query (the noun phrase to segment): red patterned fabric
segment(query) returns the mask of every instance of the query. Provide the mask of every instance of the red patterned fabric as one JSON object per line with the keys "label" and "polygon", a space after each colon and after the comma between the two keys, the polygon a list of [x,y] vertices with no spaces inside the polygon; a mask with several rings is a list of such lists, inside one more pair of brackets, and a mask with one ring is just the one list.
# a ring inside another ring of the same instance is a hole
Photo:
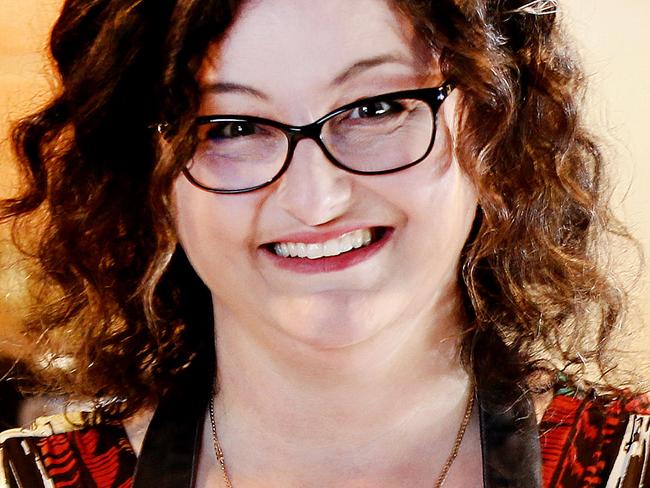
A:
{"label": "red patterned fabric", "polygon": [[[588,395],[583,398],[559,393],[554,397],[546,411],[540,425],[540,435],[544,488],[606,488],[609,479],[610,485],[622,488],[634,488],[650,486],[650,416],[650,407],[644,398],[634,400]],[[38,488],[52,485],[56,488],[130,488],[137,459],[122,426],[100,424],[53,435],[9,438],[2,443],[4,472],[20,479],[23,487]],[[44,483],[43,473],[49,484]],[[22,486],[10,483],[6,486]]]}
{"label": "red patterned fabric", "polygon": [[570,396],[556,395],[546,411],[540,425],[540,439],[542,452],[544,488],[587,488],[604,487],[612,473],[612,468],[620,450],[630,414],[650,415],[650,409],[644,399],[629,400],[624,398],[614,399],[595,398],[591,396],[581,399]]}
{"label": "red patterned fabric", "polygon": [[56,488],[130,488],[132,483],[132,474],[135,467],[136,458],[123,429],[113,426],[93,427],[38,439],[36,444],[43,466]]}

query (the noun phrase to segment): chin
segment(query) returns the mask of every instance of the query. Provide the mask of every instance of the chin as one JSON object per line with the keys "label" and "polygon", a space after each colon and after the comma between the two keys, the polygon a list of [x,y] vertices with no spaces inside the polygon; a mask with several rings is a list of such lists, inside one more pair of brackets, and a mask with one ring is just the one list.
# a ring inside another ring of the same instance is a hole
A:
{"label": "chin", "polygon": [[276,320],[279,327],[295,340],[313,349],[327,350],[348,348],[368,340],[378,333],[381,327],[380,322],[372,314],[362,313],[363,308],[350,309],[355,307],[341,305],[323,304],[316,306],[312,305],[308,310],[285,313],[292,308],[284,308],[285,312]]}

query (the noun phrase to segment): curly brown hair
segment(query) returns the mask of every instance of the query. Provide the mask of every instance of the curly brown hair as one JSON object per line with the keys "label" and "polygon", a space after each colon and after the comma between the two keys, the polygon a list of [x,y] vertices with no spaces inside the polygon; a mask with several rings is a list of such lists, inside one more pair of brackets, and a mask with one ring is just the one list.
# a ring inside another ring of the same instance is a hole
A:
{"label": "curly brown hair", "polygon": [[[177,242],[171,210],[171,186],[195,148],[194,120],[199,104],[197,75],[208,46],[217,41],[234,21],[241,2],[233,0],[67,0],[51,35],[51,52],[60,76],[60,90],[44,108],[16,124],[12,137],[25,179],[25,193],[1,203],[4,219],[41,219],[40,234],[33,251],[42,268],[44,297],[25,327],[36,343],[35,358],[72,357],[72,367],[57,369],[48,363],[39,369],[45,383],[72,394],[112,400],[103,406],[109,414],[127,416],[156,398],[178,381],[186,368],[204,358],[211,364],[212,313],[209,293],[193,271]],[[460,280],[469,322],[461,349],[469,367],[526,387],[533,387],[543,358],[567,364],[588,360],[607,371],[606,343],[623,318],[624,296],[598,259],[597,245],[603,235],[628,235],[607,209],[602,182],[603,159],[596,144],[581,124],[579,106],[584,79],[553,14],[535,15],[519,10],[528,0],[394,0],[393,5],[409,18],[437,58],[443,75],[462,91],[458,159],[478,190],[479,209],[473,230],[462,254]],[[169,151],[160,152],[155,125],[162,121],[169,122]],[[504,346],[509,367],[504,367]]]}

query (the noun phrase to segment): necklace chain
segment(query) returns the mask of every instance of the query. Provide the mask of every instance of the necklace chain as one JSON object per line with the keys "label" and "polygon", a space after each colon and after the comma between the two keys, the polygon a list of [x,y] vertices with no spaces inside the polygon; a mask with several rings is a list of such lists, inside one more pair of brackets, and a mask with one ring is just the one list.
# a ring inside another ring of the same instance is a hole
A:
{"label": "necklace chain", "polygon": [[214,392],[210,395],[209,410],[209,415],[211,424],[214,450],[223,475],[224,480],[227,488],[233,488],[230,480],[228,475],[224,457],[219,441],[217,432],[215,416],[214,411]]}
{"label": "necklace chain", "polygon": [[[450,469],[454,462],[457,456],[468,425],[472,415],[474,403],[474,390],[473,387],[470,391],[464,415],[458,430],[454,443],[447,459],[434,485],[434,488],[441,488],[446,479]],[[210,397],[209,408],[209,413],[212,431],[214,450],[223,475],[223,478],[227,488],[234,488],[230,480],[223,453],[219,440],[217,432],[214,409],[214,394]]]}

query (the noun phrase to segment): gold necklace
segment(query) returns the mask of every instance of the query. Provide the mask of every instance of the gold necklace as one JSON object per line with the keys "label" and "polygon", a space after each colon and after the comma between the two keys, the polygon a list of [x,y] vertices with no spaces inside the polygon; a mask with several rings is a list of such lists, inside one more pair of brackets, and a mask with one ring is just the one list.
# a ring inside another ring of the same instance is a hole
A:
{"label": "gold necklace", "polygon": [[[457,433],[454,444],[446,461],[434,485],[434,488],[441,488],[446,479],[450,469],[457,456],[473,411],[474,401],[475,396],[474,392],[474,388],[471,388],[466,407],[465,412]],[[214,450],[223,475],[224,482],[228,488],[233,488],[232,484],[229,478],[222,449],[219,442],[216,425],[214,410],[214,394],[210,397],[209,412],[212,431]]]}

